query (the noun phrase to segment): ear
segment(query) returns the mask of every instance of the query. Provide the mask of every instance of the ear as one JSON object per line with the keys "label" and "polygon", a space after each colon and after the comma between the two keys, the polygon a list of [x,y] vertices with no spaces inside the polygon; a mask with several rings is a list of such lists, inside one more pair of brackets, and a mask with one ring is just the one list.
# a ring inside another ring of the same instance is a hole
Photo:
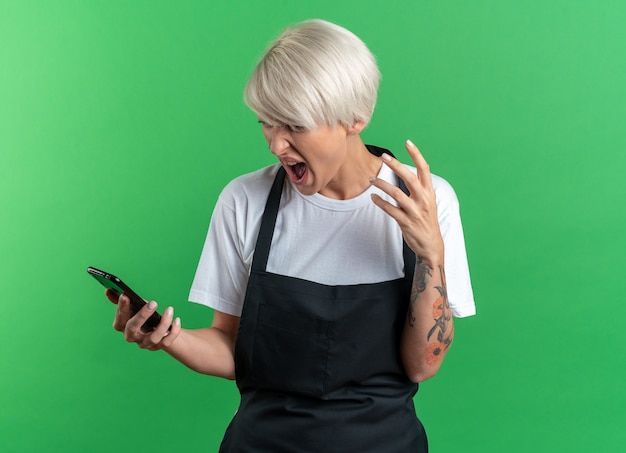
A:
{"label": "ear", "polygon": [[365,127],[367,123],[366,122],[361,120],[356,120],[348,130],[348,135],[358,135]]}

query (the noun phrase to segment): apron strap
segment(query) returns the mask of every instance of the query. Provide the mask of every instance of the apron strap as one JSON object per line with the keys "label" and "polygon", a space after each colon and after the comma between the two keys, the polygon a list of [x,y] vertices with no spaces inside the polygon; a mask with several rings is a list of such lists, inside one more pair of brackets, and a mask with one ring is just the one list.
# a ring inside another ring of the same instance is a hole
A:
{"label": "apron strap", "polygon": [[[278,170],[268,196],[255,248],[252,265],[252,270],[257,271],[266,272],[268,258],[282,193],[286,172],[281,165]],[[411,250],[403,239],[404,279],[412,282],[416,258],[413,251]],[[387,150],[371,145],[366,145],[367,149],[373,154],[379,157],[385,152],[393,157],[393,154]],[[398,177],[400,189],[409,196],[408,188],[402,179]]]}
{"label": "apron strap", "polygon": [[267,199],[255,248],[252,265],[252,270],[265,272],[269,255],[274,229],[276,221],[286,173],[283,167],[280,166],[276,175],[274,181]]}

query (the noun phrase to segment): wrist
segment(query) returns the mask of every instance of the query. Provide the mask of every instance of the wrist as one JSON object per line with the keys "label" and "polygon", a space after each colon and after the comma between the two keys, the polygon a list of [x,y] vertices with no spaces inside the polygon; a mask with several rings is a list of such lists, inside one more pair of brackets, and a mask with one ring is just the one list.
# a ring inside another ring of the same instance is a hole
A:
{"label": "wrist", "polygon": [[444,266],[444,256],[443,252],[439,253],[433,252],[435,253],[416,255],[416,262],[429,267],[435,269],[439,266]]}

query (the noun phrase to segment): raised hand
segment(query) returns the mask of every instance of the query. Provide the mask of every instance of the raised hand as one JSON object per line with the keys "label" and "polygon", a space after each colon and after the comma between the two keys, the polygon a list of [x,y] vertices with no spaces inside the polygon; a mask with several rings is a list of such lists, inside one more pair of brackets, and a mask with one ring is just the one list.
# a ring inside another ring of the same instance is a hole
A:
{"label": "raised hand", "polygon": [[372,195],[373,202],[389,215],[396,220],[408,245],[418,257],[434,266],[443,262],[444,254],[444,248],[438,220],[436,198],[432,183],[429,166],[418,149],[411,141],[407,139],[406,148],[414,163],[417,172],[415,173],[400,162],[386,153],[381,156],[384,162],[405,182],[410,194],[406,195],[399,187],[374,177],[370,178],[370,182],[393,198],[397,205],[388,202],[376,194]]}

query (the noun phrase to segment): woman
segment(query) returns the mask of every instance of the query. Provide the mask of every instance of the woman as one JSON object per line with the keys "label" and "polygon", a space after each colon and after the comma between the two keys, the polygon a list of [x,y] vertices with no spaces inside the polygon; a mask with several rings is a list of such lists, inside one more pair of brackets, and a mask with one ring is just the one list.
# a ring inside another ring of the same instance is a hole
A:
{"label": "woman", "polygon": [[241,404],[225,435],[220,452],[427,452],[426,436],[412,404],[418,383],[435,375],[454,337],[452,315],[465,316],[475,313],[456,197],[447,182],[432,174],[417,148],[408,140],[405,146],[416,167],[403,165],[382,148],[364,145],[359,135],[369,121],[374,108],[380,76],[374,57],[358,37],[336,25],[315,19],[287,30],[268,48],[245,88],[245,102],[257,114],[268,147],[280,163],[234,179],[223,191],[216,206],[189,299],[215,309],[211,328],[183,330],[171,307],[165,310],[160,326],[146,334],[140,328],[157,306],[153,301],[133,317],[126,297],[111,298],[118,306],[114,327],[125,334],[126,339],[150,350],[162,349],[197,372],[238,380]]}

